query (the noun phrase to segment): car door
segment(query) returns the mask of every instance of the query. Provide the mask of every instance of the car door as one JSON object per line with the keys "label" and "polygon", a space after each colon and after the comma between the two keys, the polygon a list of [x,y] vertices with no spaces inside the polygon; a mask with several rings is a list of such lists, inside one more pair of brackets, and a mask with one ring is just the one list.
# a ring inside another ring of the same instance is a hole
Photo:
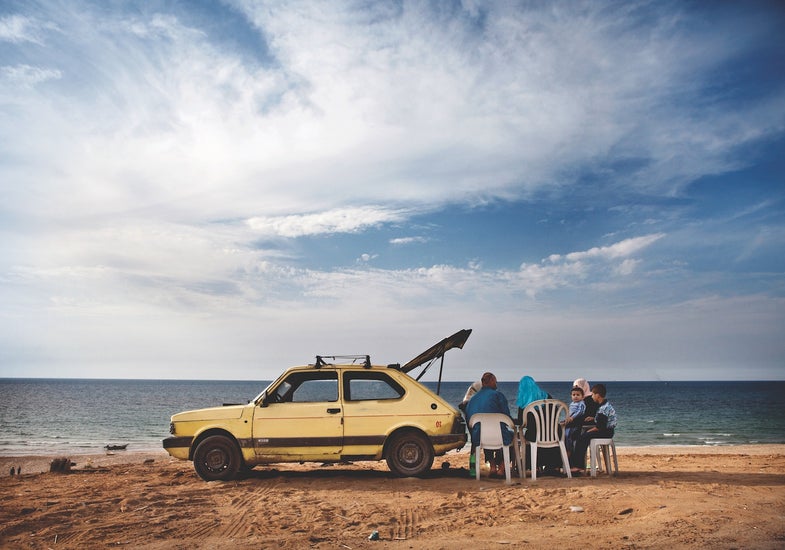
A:
{"label": "car door", "polygon": [[252,435],[255,452],[260,462],[307,460],[336,460],[340,455],[343,444],[343,411],[339,398],[337,372],[333,369],[323,369],[293,371],[267,392],[267,396],[255,409]]}
{"label": "car door", "polygon": [[406,405],[406,390],[386,373],[373,370],[347,370],[343,374],[344,408],[344,436],[343,457],[355,460],[370,460],[380,456],[387,435],[395,424],[405,422],[410,415],[421,413],[417,410],[409,410]]}

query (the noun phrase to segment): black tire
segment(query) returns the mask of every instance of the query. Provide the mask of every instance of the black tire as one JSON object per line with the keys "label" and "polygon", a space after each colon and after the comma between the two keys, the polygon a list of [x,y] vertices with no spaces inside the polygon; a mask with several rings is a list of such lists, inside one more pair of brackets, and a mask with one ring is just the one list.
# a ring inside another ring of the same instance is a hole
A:
{"label": "black tire", "polygon": [[386,453],[386,459],[389,469],[398,476],[407,477],[420,475],[429,470],[433,464],[434,456],[434,450],[428,439],[422,434],[418,432],[404,432],[394,435],[389,443]]}
{"label": "black tire", "polygon": [[235,478],[243,465],[243,461],[236,443],[228,437],[221,435],[212,435],[200,442],[194,453],[193,462],[196,473],[205,481],[227,481]]}

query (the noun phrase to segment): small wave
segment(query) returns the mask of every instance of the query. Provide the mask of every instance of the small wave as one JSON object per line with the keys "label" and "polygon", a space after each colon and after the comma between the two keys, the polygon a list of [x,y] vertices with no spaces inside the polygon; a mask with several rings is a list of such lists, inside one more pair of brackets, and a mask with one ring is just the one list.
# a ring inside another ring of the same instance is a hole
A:
{"label": "small wave", "polygon": [[662,435],[665,437],[678,437],[682,435],[681,433],[663,433]]}
{"label": "small wave", "polygon": [[36,434],[24,431],[25,430],[21,430],[17,431],[8,429],[7,433],[12,434],[18,437],[31,437],[36,435]]}
{"label": "small wave", "polygon": [[698,439],[706,441],[710,441],[717,440],[720,438],[726,438],[731,437],[732,434],[708,434],[700,436],[699,435]]}

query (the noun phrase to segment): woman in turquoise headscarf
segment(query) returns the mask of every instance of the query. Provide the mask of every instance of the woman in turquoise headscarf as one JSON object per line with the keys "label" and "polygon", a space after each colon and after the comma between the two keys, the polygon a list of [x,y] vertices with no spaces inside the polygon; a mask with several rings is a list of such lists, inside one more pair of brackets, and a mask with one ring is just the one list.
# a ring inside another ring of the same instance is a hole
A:
{"label": "woman in turquoise headscarf", "polygon": [[517,398],[518,414],[519,423],[523,423],[522,413],[526,406],[535,401],[551,398],[550,395],[539,387],[531,376],[525,376],[520,380],[519,385]]}
{"label": "woman in turquoise headscarf", "polygon": [[[530,404],[537,401],[551,398],[551,395],[540,388],[531,376],[525,376],[519,381],[519,386],[517,399],[518,413],[518,423],[525,423],[527,427],[524,438],[529,441],[536,441],[536,426],[533,413],[529,413],[530,418],[523,419],[523,410]],[[544,448],[538,454],[538,466],[540,469],[540,475],[547,474],[553,472],[558,476],[558,468],[561,463],[561,459],[558,448]],[[526,445],[527,459],[527,464],[532,464],[528,453],[530,448]]]}

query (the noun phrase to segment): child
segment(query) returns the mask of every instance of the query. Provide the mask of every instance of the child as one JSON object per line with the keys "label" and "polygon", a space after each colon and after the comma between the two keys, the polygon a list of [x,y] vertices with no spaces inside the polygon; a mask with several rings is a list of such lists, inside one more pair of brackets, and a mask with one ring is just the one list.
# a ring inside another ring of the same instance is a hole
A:
{"label": "child", "polygon": [[563,421],[562,425],[566,426],[565,435],[565,440],[568,456],[571,456],[576,441],[581,432],[581,421],[586,409],[584,401],[584,390],[580,387],[576,386],[571,389],[571,402],[569,406],[569,416]]}
{"label": "child", "polygon": [[617,424],[617,417],[614,409],[610,403],[606,400],[606,387],[602,384],[597,384],[591,388],[592,394],[592,398],[599,406],[595,417],[588,417],[584,420],[588,422],[594,421],[596,425],[578,436],[573,453],[570,458],[571,470],[574,474],[585,470],[585,458],[587,449],[592,439],[601,438],[612,438]]}

